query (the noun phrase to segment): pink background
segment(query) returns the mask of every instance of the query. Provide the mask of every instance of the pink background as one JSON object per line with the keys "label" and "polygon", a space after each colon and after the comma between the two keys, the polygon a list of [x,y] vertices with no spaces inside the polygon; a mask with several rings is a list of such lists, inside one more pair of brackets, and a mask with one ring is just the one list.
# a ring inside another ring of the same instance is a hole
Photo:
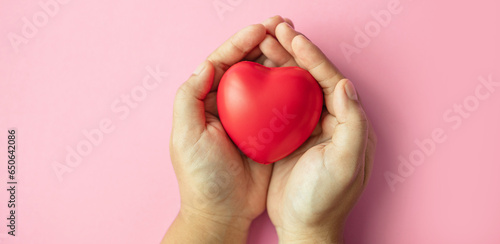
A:
{"label": "pink background", "polygon": [[[0,189],[6,189],[7,165],[7,128],[18,128],[18,148],[17,237],[6,236],[8,191],[0,191],[0,243],[24,244],[47,243],[158,243],[177,213],[180,204],[176,178],[170,163],[168,145],[171,127],[172,107],[175,91],[205,57],[238,29],[277,14],[293,19],[297,28],[317,44],[356,85],[379,137],[379,143],[371,182],[349,218],[345,235],[347,243],[385,244],[448,243],[500,243],[500,185],[498,152],[500,143],[500,87],[479,87],[481,94],[490,93],[488,98],[481,100],[474,97],[481,76],[500,83],[500,4],[495,0],[465,1],[400,1],[401,13],[393,14],[390,21],[377,30],[371,12],[386,11],[391,0],[361,1],[252,1],[248,0],[192,1],[69,1],[45,19],[38,1],[0,1]],[[67,147],[74,148],[85,139],[83,131],[97,129],[102,119],[110,120],[115,131],[105,134],[101,142],[59,181],[53,168],[54,162],[65,162]],[[145,94],[127,116],[112,109],[113,103],[123,95],[135,92],[148,72],[148,66],[169,73],[158,86]],[[444,131],[446,139],[432,150],[417,167],[404,168],[399,158],[418,157],[420,150],[414,141],[429,138],[435,129]],[[249,243],[277,243],[277,237],[268,216],[264,214],[253,223]],[[356,28],[364,29],[366,25],[373,29],[370,43],[348,58],[341,51],[341,43],[355,44]],[[33,23],[33,17],[38,18],[38,31],[16,47],[9,40],[9,32],[22,36],[23,16]],[[384,176],[388,171],[397,174],[400,166],[406,178],[391,189]],[[464,104],[470,111],[465,118],[454,112],[454,104]],[[218,14],[214,1],[230,6],[226,12]]]}

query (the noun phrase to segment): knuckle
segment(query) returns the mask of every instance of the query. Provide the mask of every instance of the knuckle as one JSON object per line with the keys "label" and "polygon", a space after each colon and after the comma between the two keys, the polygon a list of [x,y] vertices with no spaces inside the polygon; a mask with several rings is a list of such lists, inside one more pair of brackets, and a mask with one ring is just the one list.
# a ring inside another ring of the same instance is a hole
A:
{"label": "knuckle", "polygon": [[368,131],[369,125],[368,126],[368,121],[365,116],[358,116],[358,117],[350,121],[349,122],[349,127],[357,131],[361,131],[365,132],[365,135]]}

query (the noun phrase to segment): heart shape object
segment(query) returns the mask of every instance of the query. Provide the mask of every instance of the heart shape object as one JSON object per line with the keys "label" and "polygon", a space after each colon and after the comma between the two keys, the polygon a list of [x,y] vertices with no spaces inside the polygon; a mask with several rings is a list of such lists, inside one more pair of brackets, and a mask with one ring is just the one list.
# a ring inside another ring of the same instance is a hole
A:
{"label": "heart shape object", "polygon": [[269,68],[254,62],[243,61],[231,66],[224,74],[218,87],[217,104],[220,120],[225,130],[229,136],[242,152],[255,161],[262,164],[269,164],[282,159],[297,149],[311,134],[318,122],[322,111],[323,99],[322,91],[318,83],[308,71],[298,67],[285,67]]}

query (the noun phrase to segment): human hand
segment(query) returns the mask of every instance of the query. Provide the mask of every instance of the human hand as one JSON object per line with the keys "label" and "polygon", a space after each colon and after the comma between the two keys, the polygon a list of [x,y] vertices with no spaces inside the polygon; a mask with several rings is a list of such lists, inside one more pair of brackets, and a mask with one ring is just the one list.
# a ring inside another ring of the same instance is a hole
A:
{"label": "human hand", "polygon": [[239,151],[226,134],[218,117],[216,102],[217,87],[223,74],[231,65],[242,60],[250,60],[263,63],[267,62],[259,47],[266,37],[266,27],[260,23],[243,29],[230,38],[208,57],[179,89],[174,102],[173,126],[170,144],[170,152],[173,166],[178,180],[181,198],[181,207],[177,217],[164,238],[164,243],[232,243],[245,242],[251,221],[261,214],[265,210],[267,192],[272,166],[255,163]]}
{"label": "human hand", "polygon": [[268,59],[269,66],[299,66],[309,71],[323,88],[325,104],[319,123],[308,140],[292,154],[274,164],[267,200],[268,213],[277,230],[281,243],[343,243],[343,227],[347,216],[366,185],[370,174],[376,142],[375,134],[369,124],[352,83],[345,78],[316,46],[286,23],[279,23],[273,33],[269,34],[260,45],[261,50]]}

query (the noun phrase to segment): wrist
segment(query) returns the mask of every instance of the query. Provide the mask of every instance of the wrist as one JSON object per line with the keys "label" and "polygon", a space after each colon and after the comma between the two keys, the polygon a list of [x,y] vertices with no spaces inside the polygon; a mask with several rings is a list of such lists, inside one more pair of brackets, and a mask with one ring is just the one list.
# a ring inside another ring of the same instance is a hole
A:
{"label": "wrist", "polygon": [[338,228],[327,226],[321,226],[319,227],[310,227],[298,229],[287,229],[279,227],[276,227],[277,234],[279,238],[279,244],[298,244],[307,243],[330,244],[343,244],[343,228]]}
{"label": "wrist", "polygon": [[192,231],[196,231],[202,237],[203,243],[246,243],[248,233],[252,220],[241,217],[216,215],[208,212],[182,206],[178,216],[179,221],[187,225]]}

